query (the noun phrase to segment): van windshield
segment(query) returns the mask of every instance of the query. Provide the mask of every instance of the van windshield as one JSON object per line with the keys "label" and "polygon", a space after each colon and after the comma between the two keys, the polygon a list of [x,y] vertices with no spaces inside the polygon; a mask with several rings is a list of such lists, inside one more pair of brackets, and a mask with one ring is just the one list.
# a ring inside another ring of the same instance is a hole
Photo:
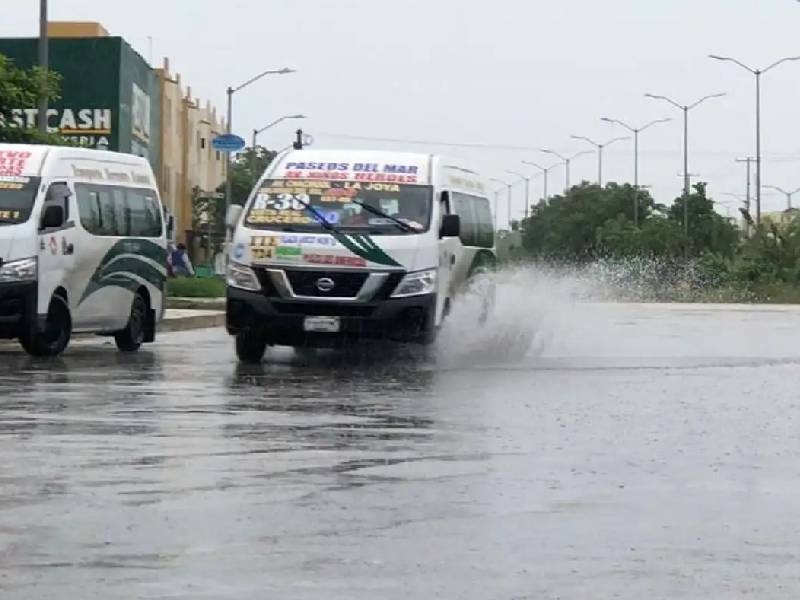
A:
{"label": "van windshield", "polygon": [[2,177],[0,179],[0,226],[25,222],[30,218],[40,181],[38,177]]}
{"label": "van windshield", "polygon": [[288,231],[317,231],[331,225],[340,230],[354,230],[387,235],[411,235],[425,232],[430,228],[432,201],[432,189],[428,186],[387,183],[304,180],[264,180],[261,185],[249,209],[245,221],[248,227]]}

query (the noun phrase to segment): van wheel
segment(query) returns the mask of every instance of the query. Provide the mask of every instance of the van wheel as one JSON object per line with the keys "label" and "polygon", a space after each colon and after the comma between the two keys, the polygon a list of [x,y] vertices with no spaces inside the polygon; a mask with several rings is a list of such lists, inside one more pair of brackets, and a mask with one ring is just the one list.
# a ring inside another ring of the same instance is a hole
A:
{"label": "van wheel", "polygon": [[72,328],[71,318],[67,302],[63,297],[56,295],[51,300],[45,324],[44,330],[27,333],[20,338],[20,342],[25,351],[29,354],[36,357],[54,357],[60,355],[67,347],[71,338]]}
{"label": "van wheel", "polygon": [[139,350],[144,341],[148,324],[147,321],[149,308],[146,301],[141,294],[136,293],[131,306],[131,310],[128,322],[125,329],[115,334],[115,341],[119,350],[123,352],[135,352]]}
{"label": "van wheel", "polygon": [[259,364],[262,360],[266,349],[267,343],[265,338],[257,333],[248,331],[236,335],[235,340],[235,348],[238,359],[242,362],[253,364]]}

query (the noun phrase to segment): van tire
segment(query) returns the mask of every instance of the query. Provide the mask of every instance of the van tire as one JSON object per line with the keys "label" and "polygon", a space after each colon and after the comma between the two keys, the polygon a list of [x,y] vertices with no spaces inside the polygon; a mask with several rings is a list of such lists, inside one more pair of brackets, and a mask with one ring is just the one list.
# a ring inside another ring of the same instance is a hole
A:
{"label": "van tire", "polygon": [[267,341],[265,337],[251,331],[246,331],[235,335],[235,350],[239,361],[250,364],[258,364],[262,361],[267,345]]}
{"label": "van tire", "polygon": [[44,331],[32,330],[20,337],[20,342],[24,350],[33,357],[56,357],[65,351],[71,338],[72,326],[70,311],[66,300],[61,295],[54,295],[49,306]]}
{"label": "van tire", "polygon": [[143,296],[137,292],[134,296],[131,307],[129,319],[125,329],[116,333],[114,337],[118,349],[122,352],[130,353],[138,351],[145,340],[148,324],[148,317],[150,310],[147,302]]}

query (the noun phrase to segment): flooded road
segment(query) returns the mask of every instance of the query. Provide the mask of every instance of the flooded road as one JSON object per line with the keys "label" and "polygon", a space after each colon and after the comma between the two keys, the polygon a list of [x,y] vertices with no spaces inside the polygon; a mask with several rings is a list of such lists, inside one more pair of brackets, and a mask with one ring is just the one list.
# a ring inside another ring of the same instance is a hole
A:
{"label": "flooded road", "polygon": [[529,352],[509,350],[505,333],[478,354],[452,331],[426,360],[406,350],[373,349],[362,355],[323,354],[297,357],[287,350],[272,351],[260,367],[237,367],[229,339],[221,329],[169,334],[137,357],[121,357],[104,341],[81,341],[56,363],[32,361],[9,345],[0,351],[0,599],[157,599],[594,598],[796,597],[800,591],[800,398],[796,383],[800,367],[800,309],[593,305],[543,315]]}

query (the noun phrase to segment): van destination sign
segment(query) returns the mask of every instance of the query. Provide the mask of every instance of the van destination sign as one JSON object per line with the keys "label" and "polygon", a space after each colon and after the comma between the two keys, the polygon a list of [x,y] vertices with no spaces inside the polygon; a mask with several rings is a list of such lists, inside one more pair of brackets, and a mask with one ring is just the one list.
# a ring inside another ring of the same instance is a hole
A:
{"label": "van destination sign", "polygon": [[363,163],[329,162],[288,162],[286,166],[285,179],[292,179],[356,180],[361,181],[404,183],[419,183],[419,165],[397,164]]}

